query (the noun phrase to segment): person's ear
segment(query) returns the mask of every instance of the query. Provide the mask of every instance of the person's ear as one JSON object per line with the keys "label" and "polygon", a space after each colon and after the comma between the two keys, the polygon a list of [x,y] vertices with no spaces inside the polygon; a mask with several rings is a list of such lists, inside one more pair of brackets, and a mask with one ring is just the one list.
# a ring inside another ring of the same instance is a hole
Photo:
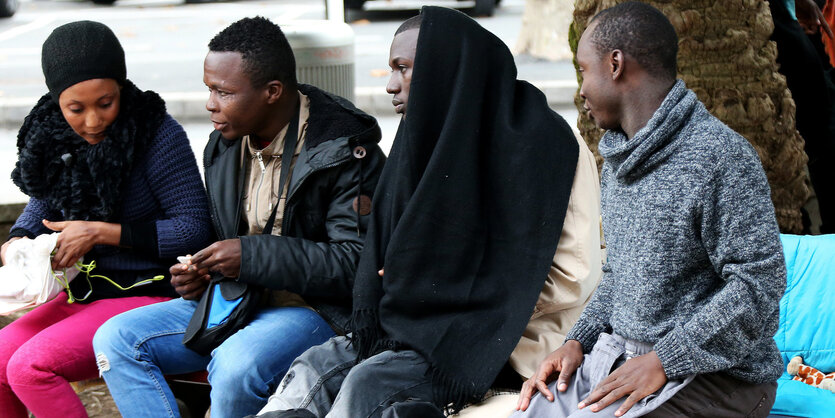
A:
{"label": "person's ear", "polygon": [[609,64],[612,80],[617,80],[622,77],[624,70],[625,59],[624,55],[622,51],[616,49],[611,52],[609,58]]}
{"label": "person's ear", "polygon": [[277,102],[281,97],[284,91],[283,83],[277,80],[273,80],[268,82],[265,90],[267,97],[267,101],[269,104],[273,104]]}

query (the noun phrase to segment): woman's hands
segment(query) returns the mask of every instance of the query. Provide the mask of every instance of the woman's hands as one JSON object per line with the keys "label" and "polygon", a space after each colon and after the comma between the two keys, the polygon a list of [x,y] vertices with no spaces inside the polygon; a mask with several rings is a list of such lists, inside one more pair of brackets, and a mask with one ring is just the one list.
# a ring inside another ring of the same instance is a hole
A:
{"label": "woman's hands", "polygon": [[43,219],[43,224],[52,231],[61,232],[58,237],[54,254],[52,258],[52,268],[55,270],[67,268],[73,265],[96,245],[100,244],[118,246],[121,235],[121,225],[112,223],[89,221],[67,221],[55,222]]}

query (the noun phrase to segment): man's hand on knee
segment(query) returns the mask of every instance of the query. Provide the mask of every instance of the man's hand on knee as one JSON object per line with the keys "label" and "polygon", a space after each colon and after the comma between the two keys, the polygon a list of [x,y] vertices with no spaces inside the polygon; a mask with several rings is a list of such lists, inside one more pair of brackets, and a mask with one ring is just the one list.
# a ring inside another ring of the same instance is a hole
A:
{"label": "man's hand on knee", "polygon": [[637,402],[661,388],[668,380],[664,371],[662,364],[654,350],[646,354],[628,360],[599,384],[592,393],[577,406],[581,409],[589,405],[592,412],[597,412],[623,397],[628,397],[615,413],[615,416],[622,416]]}
{"label": "man's hand on knee", "polygon": [[530,404],[531,399],[537,391],[541,392],[549,401],[554,401],[554,396],[548,388],[548,383],[549,379],[555,372],[559,372],[557,387],[558,391],[563,392],[567,389],[568,383],[571,377],[583,361],[583,353],[582,346],[577,340],[568,340],[563,346],[556,350],[545,358],[540,365],[535,375],[526,381],[523,385],[517,405],[517,410],[525,411]]}

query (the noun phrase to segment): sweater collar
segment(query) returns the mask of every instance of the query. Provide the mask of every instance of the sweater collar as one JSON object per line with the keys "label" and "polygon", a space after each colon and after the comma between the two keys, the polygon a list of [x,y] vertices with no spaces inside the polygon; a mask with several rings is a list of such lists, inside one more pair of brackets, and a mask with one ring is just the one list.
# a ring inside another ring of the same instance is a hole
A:
{"label": "sweater collar", "polygon": [[695,93],[686,88],[684,81],[678,79],[662,103],[644,127],[639,130],[630,141],[622,131],[608,130],[599,142],[599,152],[607,164],[611,166],[616,178],[621,179],[641,174],[666,158],[675,149],[677,135],[689,119],[691,114],[700,104]]}

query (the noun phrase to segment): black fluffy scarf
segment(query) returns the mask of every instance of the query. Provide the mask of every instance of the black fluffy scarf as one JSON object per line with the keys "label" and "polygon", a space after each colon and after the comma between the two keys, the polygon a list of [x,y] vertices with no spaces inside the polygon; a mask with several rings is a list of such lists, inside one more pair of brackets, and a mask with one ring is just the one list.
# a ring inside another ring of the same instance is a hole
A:
{"label": "black fluffy scarf", "polygon": [[120,114],[108,129],[106,139],[95,145],[91,145],[73,131],[64,118],[59,107],[48,93],[41,98],[26,118],[18,134],[18,160],[12,174],[13,182],[28,196],[46,201],[50,208],[64,211],[64,220],[79,220],[113,221],[118,217],[123,187],[129,177],[133,163],[151,141],[161,124],[166,113],[164,101],[153,91],[140,91],[131,81],[126,81],[121,91]]}
{"label": "black fluffy scarf", "polygon": [[[411,348],[425,357],[431,365],[436,404],[454,411],[484,395],[521,337],[546,278],[562,228],[578,156],[578,147],[571,129],[563,119],[550,110],[543,93],[525,81],[518,81],[513,57],[502,41],[458,11],[424,6],[406,116],[401,123],[374,196],[372,217],[354,286],[353,339],[361,360],[388,349]],[[378,277],[377,270],[385,267],[385,277]]]}

